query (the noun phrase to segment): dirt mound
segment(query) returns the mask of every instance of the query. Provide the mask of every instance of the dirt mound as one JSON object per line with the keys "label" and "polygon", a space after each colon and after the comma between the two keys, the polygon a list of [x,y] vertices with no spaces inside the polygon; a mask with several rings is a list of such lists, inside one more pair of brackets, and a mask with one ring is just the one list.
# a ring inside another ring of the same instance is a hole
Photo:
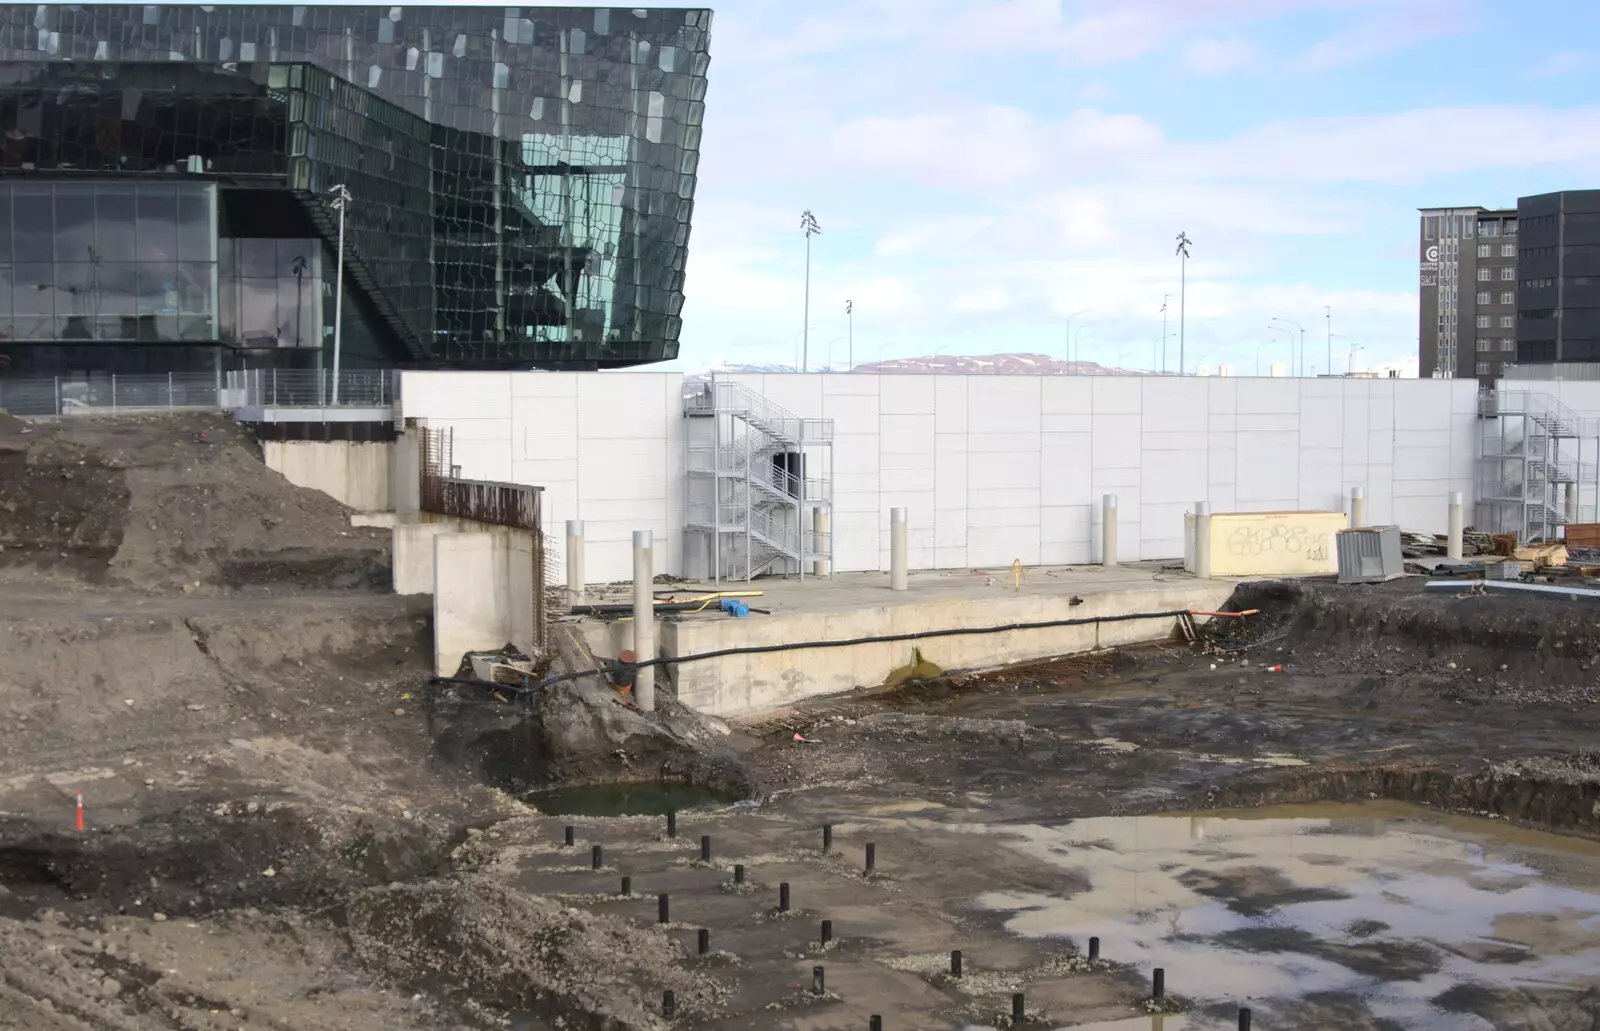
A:
{"label": "dirt mound", "polygon": [[497,878],[471,874],[455,880],[370,890],[356,897],[348,906],[350,936],[358,956],[403,984],[445,986],[476,1004],[523,1015],[533,1008],[557,1017],[573,1014],[600,1014],[610,1019],[607,1028],[654,1029],[666,1026],[657,1017],[663,990],[674,991],[681,1014],[709,1013],[726,990],[711,978],[682,969],[683,948],[665,929],[639,927],[616,918],[567,907],[551,899],[527,894]]}
{"label": "dirt mound", "polygon": [[1391,694],[1412,694],[1468,704],[1487,703],[1517,706],[1592,705],[1600,701],[1600,611],[1593,602],[1519,594],[1460,595],[1422,590],[1422,580],[1410,578],[1381,585],[1344,585],[1323,581],[1269,581],[1241,584],[1228,602],[1229,610],[1260,609],[1259,616],[1212,625],[1223,648],[1268,656],[1299,673],[1370,675],[1372,689]]}
{"label": "dirt mound", "polygon": [[43,577],[58,583],[111,584],[158,592],[274,587],[337,589],[388,587],[388,533],[349,526],[349,510],[323,493],[295,486],[263,465],[258,446],[243,427],[220,415],[184,414],[111,419],[87,418],[25,425],[6,415],[0,426],[0,583]]}

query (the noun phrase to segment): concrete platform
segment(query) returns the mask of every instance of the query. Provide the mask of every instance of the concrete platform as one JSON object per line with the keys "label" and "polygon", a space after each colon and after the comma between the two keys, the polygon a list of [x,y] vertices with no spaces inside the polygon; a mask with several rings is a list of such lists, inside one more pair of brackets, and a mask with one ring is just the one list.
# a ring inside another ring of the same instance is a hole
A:
{"label": "concrete platform", "polygon": [[[1024,570],[1020,587],[1009,570],[975,570],[911,573],[907,592],[891,592],[886,573],[841,574],[816,580],[758,580],[747,587],[765,593],[748,603],[772,612],[737,618],[714,612],[658,620],[657,638],[662,657],[684,656],[737,648],[852,639],[945,630],[1183,610],[1215,610],[1230,596],[1234,581],[1201,579],[1155,562],[1104,569],[1098,566],[1038,567]],[[701,712],[724,717],[758,713],[811,697],[881,685],[894,669],[913,663],[918,648],[923,658],[946,669],[985,668],[1167,638],[1174,632],[1174,617],[726,656],[671,667],[671,678],[680,701]],[[612,655],[627,646],[628,622],[618,622],[590,634],[591,645]],[[683,596],[715,588],[687,586]],[[722,590],[744,590],[745,584],[724,584]]]}

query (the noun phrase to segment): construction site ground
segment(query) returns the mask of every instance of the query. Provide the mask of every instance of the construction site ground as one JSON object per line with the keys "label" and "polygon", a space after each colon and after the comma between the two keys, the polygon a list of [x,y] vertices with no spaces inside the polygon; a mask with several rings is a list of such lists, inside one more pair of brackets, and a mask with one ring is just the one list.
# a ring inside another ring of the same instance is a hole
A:
{"label": "construction site ground", "polygon": [[[1242,584],[1231,606],[1261,610],[1196,650],[1182,642],[965,674],[807,703],[691,738],[718,761],[673,765],[739,801],[681,813],[671,838],[660,815],[561,817],[440,755],[444,728],[420,704],[430,664],[428,608],[383,590],[384,535],[351,530],[340,506],[267,473],[235,426],[209,418],[26,425],[0,418],[0,686],[0,1029],[394,1031],[475,1028],[863,1028],[878,1014],[887,1029],[1009,1026],[1013,992],[1025,995],[1025,1027],[1150,1027],[1157,1010],[1166,1029],[1232,1027],[1238,1005],[1252,1006],[1258,1027],[1588,1029],[1600,1022],[1600,735],[1600,630],[1584,602],[1423,594],[1416,579],[1356,588],[1323,582]],[[450,755],[520,739],[517,712],[487,699],[494,730],[452,739]],[[646,780],[667,766],[630,731],[614,742],[614,767]],[[1167,998],[1150,1000],[1153,968],[1165,970]],[[952,949],[963,951],[963,976],[949,976]],[[81,791],[87,829],[73,829]]]}

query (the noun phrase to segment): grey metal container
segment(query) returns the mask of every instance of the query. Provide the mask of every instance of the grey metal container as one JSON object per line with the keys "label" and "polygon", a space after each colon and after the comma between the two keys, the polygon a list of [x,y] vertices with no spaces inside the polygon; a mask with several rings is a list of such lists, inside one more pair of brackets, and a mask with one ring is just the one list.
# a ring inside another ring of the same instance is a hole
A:
{"label": "grey metal container", "polygon": [[1399,526],[1390,526],[1354,528],[1336,533],[1338,576],[1339,583],[1364,583],[1383,582],[1404,575],[1404,562],[1401,549]]}

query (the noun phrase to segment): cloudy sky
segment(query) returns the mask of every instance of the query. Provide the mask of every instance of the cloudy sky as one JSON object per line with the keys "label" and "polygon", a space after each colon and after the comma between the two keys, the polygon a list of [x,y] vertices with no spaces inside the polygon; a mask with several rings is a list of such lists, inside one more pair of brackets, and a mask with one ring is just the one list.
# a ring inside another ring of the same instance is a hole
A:
{"label": "cloudy sky", "polygon": [[1587,0],[1034,0],[724,0],[716,6],[703,156],[691,244],[681,365],[797,361],[803,323],[801,210],[812,209],[824,232],[813,241],[810,362],[846,362],[846,300],[854,301],[854,359],[945,353],[1042,352],[1065,357],[1070,313],[1084,359],[1137,368],[1160,362],[1163,298],[1170,294],[1167,367],[1177,368],[1179,268],[1173,241],[1179,230],[1191,237],[1186,320],[1187,363],[1232,361],[1240,373],[1288,356],[1283,334],[1267,329],[1273,316],[1305,326],[1310,363],[1325,371],[1330,307],[1335,371],[1344,370],[1350,339],[1360,344],[1357,367],[1416,355],[1416,208],[1455,204],[1513,205],[1519,195],[1600,184],[1600,4]]}

